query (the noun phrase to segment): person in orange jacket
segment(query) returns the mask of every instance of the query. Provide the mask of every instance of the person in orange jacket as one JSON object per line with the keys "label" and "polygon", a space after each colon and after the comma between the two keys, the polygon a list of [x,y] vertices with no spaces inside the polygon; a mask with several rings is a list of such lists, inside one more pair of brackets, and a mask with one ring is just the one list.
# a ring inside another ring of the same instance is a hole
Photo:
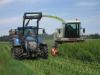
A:
{"label": "person in orange jacket", "polygon": [[57,56],[58,52],[57,48],[56,47],[52,47],[51,52],[52,57],[53,56]]}

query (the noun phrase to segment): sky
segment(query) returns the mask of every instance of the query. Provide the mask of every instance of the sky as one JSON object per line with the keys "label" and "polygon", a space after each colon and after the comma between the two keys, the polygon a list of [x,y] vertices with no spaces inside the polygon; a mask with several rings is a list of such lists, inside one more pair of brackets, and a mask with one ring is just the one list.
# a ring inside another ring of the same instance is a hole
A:
{"label": "sky", "polygon": [[[100,35],[100,0],[0,0],[0,36],[3,35],[7,35],[9,30],[12,29],[16,29],[18,27],[22,26],[23,18],[23,14],[26,12],[43,12],[41,13],[46,14],[58,16],[64,19],[65,20],[75,20],[76,18],[80,20],[81,22],[81,26],[86,29],[86,34],[90,34],[99,33]],[[54,32],[56,28],[58,28],[62,26],[62,23],[56,20],[47,18],[42,18],[42,20],[40,22],[40,27],[45,28],[47,33],[49,33],[49,34]],[[34,23],[30,23],[34,25],[36,24]]]}

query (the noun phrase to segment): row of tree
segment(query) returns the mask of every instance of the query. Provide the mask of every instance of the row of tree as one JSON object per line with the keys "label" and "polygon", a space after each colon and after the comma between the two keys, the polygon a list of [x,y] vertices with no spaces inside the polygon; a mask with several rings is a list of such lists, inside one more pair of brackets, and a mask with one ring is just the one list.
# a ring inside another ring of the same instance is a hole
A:
{"label": "row of tree", "polygon": [[91,39],[100,39],[100,35],[97,33],[93,34],[91,34],[86,36],[86,38]]}
{"label": "row of tree", "polygon": [[[100,39],[100,35],[98,33],[94,34],[86,35],[86,38],[91,39]],[[0,41],[9,41],[10,37],[7,35],[5,36],[0,36]],[[44,37],[48,39],[53,39],[53,34],[51,35],[46,34]]]}
{"label": "row of tree", "polygon": [[0,41],[9,41],[9,36],[5,35],[7,36],[2,36],[0,37]]}

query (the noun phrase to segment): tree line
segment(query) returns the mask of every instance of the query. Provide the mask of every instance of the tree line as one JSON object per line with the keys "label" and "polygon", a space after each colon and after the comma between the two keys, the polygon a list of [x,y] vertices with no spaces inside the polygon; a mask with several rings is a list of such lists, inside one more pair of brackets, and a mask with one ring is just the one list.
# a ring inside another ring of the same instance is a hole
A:
{"label": "tree line", "polygon": [[[94,34],[86,35],[84,36],[88,39],[100,39],[100,34],[96,33]],[[8,42],[10,38],[8,35],[3,35],[5,36],[0,36],[0,41],[3,41]],[[51,35],[46,34],[44,37],[48,39],[53,39],[53,34]]]}
{"label": "tree line", "polygon": [[5,36],[0,36],[0,41],[5,41],[5,42],[9,41],[10,37],[7,35],[3,35]]}
{"label": "tree line", "polygon": [[97,33],[88,35],[87,36],[86,38],[91,39],[100,39],[100,35]]}

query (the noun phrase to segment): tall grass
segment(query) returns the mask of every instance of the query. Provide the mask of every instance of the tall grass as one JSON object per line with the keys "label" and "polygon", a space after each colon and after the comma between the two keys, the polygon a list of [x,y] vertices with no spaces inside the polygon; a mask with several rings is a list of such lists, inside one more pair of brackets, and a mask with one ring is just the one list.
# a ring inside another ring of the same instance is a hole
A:
{"label": "tall grass", "polygon": [[62,44],[59,48],[61,55],[66,58],[66,57],[75,59],[79,59],[79,60],[91,62],[94,61],[100,62],[100,40],[87,40],[84,42],[76,43],[72,43]]}
{"label": "tall grass", "polygon": [[54,41],[50,40],[46,40],[46,42],[47,42],[49,46],[50,44],[49,51],[49,58],[46,60],[42,59],[32,60],[24,60],[20,61],[13,59],[10,55],[10,47],[9,43],[0,43],[0,75],[100,75],[100,46],[99,47],[100,43],[100,40],[86,40],[85,42],[77,43],[70,43],[59,45],[59,55],[56,57],[52,57],[50,54],[50,47],[52,46],[52,42]]}

